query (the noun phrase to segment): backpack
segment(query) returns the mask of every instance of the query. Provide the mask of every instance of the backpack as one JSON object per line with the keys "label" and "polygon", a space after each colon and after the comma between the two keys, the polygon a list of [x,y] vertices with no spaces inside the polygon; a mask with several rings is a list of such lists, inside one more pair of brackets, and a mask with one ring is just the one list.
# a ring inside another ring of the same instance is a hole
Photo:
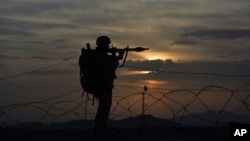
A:
{"label": "backpack", "polygon": [[98,78],[97,69],[98,71],[97,65],[96,54],[96,50],[91,50],[90,46],[91,45],[87,44],[87,48],[88,49],[82,48],[80,57],[79,58],[80,76],[80,83],[83,89],[82,96],[82,98],[84,94],[86,91],[88,100],[89,98],[88,94],[93,94],[93,103],[91,104],[94,104],[94,100],[96,96],[96,93],[98,85]]}

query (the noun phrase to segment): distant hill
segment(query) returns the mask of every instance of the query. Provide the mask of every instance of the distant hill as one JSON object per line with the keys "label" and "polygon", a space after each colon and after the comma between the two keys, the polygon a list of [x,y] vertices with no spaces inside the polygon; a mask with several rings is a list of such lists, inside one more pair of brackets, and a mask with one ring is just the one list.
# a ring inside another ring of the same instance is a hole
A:
{"label": "distant hill", "polygon": [[[157,127],[171,127],[175,125],[173,121],[172,123],[170,120],[158,118],[151,115],[146,115],[144,116],[130,117],[125,119],[117,120],[113,120],[109,119],[108,122],[109,126],[112,128],[138,128],[142,126]],[[43,124],[39,122],[34,122],[20,123],[13,126],[13,128],[24,128],[47,129],[76,129],[93,128],[94,126],[94,120],[75,120],[73,121],[61,122],[57,123]],[[145,121],[143,125],[143,120]]]}
{"label": "distant hill", "polygon": [[[150,127],[155,127],[164,128],[175,127],[176,125],[181,126],[189,125],[193,126],[206,125],[212,125],[212,122],[216,122],[216,121],[222,125],[228,125],[228,123],[234,121],[232,122],[250,123],[250,118],[241,115],[237,115],[227,112],[221,112],[218,116],[218,112],[212,111],[213,113],[209,112],[195,113],[191,115],[188,115],[180,117],[174,117],[176,118],[170,120],[168,119],[163,119],[150,115],[146,115],[142,116],[142,115],[135,117],[130,117],[125,119],[117,120],[108,120],[108,123],[111,128],[129,128]],[[59,122],[57,123],[43,124],[39,122],[35,122],[21,123],[17,124],[12,128],[26,128],[47,129],[80,129],[93,128],[94,126],[94,120],[73,120],[75,121]]]}
{"label": "distant hill", "polygon": [[242,115],[238,115],[231,112],[221,111],[212,111],[208,112],[203,112],[190,114],[185,116],[181,116],[177,117],[170,121],[172,121],[176,123],[180,122],[181,123],[187,125],[209,125],[213,124],[226,125],[231,122],[245,123],[250,124],[250,117],[249,117]]}

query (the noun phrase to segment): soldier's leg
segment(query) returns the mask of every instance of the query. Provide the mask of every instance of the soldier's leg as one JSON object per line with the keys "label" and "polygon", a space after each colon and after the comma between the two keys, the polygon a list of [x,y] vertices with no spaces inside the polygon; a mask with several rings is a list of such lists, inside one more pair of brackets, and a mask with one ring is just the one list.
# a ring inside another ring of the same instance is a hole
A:
{"label": "soldier's leg", "polygon": [[96,124],[96,128],[103,128],[101,129],[107,128],[107,122],[109,115],[112,102],[112,88],[109,89],[105,88],[100,90],[100,94],[98,98],[99,100],[99,105],[97,110],[95,122]]}

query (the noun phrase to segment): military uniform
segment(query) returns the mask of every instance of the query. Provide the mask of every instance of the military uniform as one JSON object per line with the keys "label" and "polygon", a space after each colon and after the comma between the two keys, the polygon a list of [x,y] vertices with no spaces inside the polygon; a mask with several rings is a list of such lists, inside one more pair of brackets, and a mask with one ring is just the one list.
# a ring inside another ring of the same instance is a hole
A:
{"label": "military uniform", "polygon": [[99,100],[99,104],[96,115],[95,120],[95,131],[97,135],[100,132],[102,132],[107,129],[107,122],[109,115],[112,103],[112,95],[113,83],[116,76],[115,72],[118,65],[118,58],[114,55],[108,55],[107,50],[109,47],[110,41],[108,37],[106,36],[100,36],[97,40],[97,46],[96,51],[97,51],[96,55],[97,65],[97,77],[98,81],[97,88],[95,95],[98,99]]}

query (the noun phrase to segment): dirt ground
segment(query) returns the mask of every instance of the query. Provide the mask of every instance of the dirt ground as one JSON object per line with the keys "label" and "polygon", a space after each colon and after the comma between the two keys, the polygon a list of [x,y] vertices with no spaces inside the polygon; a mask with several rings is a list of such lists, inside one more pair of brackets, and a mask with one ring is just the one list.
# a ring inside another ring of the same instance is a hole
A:
{"label": "dirt ground", "polygon": [[112,136],[106,137],[98,137],[93,135],[93,129],[12,129],[2,128],[0,134],[0,140],[3,141],[22,141],[20,140],[29,141],[86,141],[128,141],[229,141],[229,129],[226,127],[193,127],[159,128],[149,128],[145,127],[140,129],[132,128],[123,129],[115,128],[110,129],[112,133]]}

